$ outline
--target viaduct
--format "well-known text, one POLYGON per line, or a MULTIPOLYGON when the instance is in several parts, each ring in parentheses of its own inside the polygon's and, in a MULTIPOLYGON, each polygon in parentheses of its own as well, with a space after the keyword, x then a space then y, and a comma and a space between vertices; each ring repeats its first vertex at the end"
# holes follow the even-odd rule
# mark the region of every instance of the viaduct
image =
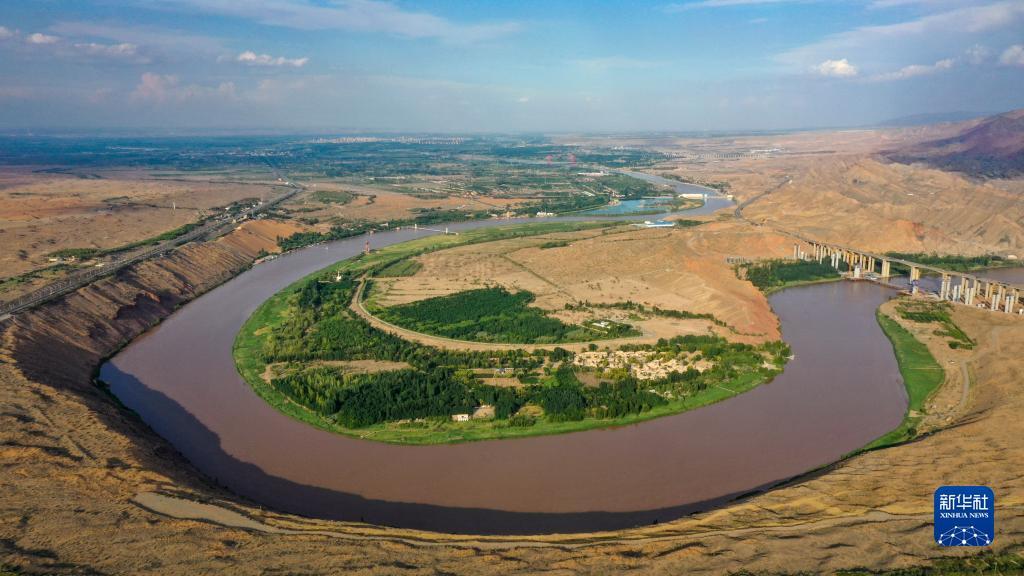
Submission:
POLYGON ((854 278, 869 278, 887 282, 893 275, 892 270, 894 263, 909 270, 909 278, 912 292, 918 293, 918 282, 924 270, 942 278, 937 295, 941 300, 1010 313, 1024 314, 1024 287, 981 277, 974 274, 952 271, 937 267, 859 250, 836 244, 811 240, 792 233, 787 234, 803 242, 794 244, 794 259, 814 260, 820 263, 829 262, 836 270, 844 263, 854 278))

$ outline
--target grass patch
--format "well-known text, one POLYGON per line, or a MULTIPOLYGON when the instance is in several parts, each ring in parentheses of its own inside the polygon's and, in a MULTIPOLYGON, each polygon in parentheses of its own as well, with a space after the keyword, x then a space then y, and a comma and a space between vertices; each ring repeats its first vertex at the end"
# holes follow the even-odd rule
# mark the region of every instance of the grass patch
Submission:
POLYGON ((973 349, 977 343, 955 324, 950 315, 951 305, 945 302, 911 301, 905 301, 898 304, 897 311, 902 318, 919 323, 937 323, 942 327, 935 331, 935 335, 948 338, 947 343, 952 349, 973 349))
POLYGON ((926 346, 893 319, 878 311, 876 315, 880 326, 892 344, 909 399, 908 410, 902 422, 898 427, 867 445, 863 450, 869 450, 899 444, 910 440, 917 436, 917 425, 921 419, 926 400, 944 382, 945 372, 928 350, 926 346))
POLYGON ((814 261, 768 260, 737 265, 736 269, 739 276, 748 280, 766 294, 796 285, 841 279, 841 274, 828 264, 814 261))
POLYGON ((637 331, 624 324, 609 324, 598 331, 567 324, 548 316, 546 311, 530 306, 536 297, 526 290, 512 293, 499 286, 465 291, 397 306, 375 309, 374 313, 390 323, 419 332, 459 340, 482 342, 544 344, 574 342, 639 335, 637 331))
POLYGON ((379 270, 373 273, 373 276, 385 278, 394 277, 407 277, 412 276, 422 268, 422 264, 412 259, 402 259, 383 267, 379 270))
POLYGON ((336 204, 343 205, 349 203, 355 198, 355 194, 344 191, 339 191, 319 190, 313 193, 313 198, 318 202, 326 204, 336 204))
POLYGON ((538 249, 549 249, 569 246, 570 242, 566 240, 556 240, 544 242, 538 245, 538 249))
POLYGON ((74 270, 74 267, 64 263, 59 263, 47 267, 29 271, 16 276, 8 277, 0 281, 0 293, 16 288, 24 284, 37 280, 50 280, 60 275, 69 271, 74 270))

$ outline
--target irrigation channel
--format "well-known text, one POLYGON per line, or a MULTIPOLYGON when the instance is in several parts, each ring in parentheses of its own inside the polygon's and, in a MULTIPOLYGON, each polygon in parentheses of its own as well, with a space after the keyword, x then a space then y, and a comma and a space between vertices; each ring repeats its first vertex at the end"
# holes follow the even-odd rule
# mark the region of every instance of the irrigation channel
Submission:
MULTIPOLYGON (((791 288, 770 296, 795 357, 775 381, 715 405, 634 425, 560 435, 433 446, 392 445, 331 434, 287 417, 260 399, 236 372, 231 347, 242 324, 264 300, 299 278, 363 250, 363 237, 303 249, 261 264, 191 302, 101 366, 101 376, 123 402, 205 474, 241 496, 274 509, 308 516, 459 533, 520 534, 609 530, 670 520, 767 487, 836 460, 899 425, 908 402, 890 344, 876 323, 874 310, 896 292, 870 282, 838 282, 791 288)), ((423 236, 427 231, 402 230, 374 234, 373 245, 379 247, 423 236)), ((706 205, 687 214, 704 214, 732 205, 730 201, 711 192, 706 205)), ((508 224, 510 220, 449 224, 452 231, 508 224)), ((692 186, 642 174, 643 178, 693 192, 692 186)))

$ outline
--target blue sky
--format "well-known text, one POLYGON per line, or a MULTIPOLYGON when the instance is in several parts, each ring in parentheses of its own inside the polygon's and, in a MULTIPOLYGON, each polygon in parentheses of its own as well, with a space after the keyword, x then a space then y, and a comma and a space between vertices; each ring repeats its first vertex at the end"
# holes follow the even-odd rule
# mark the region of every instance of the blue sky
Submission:
POLYGON ((0 0, 0 129, 43 128, 205 128, 254 130, 500 132, 750 130, 863 125, 910 114, 961 111, 999 111, 1024 107, 1024 0, 679 0, 672 2, 473 1, 392 2, 372 0, 160 0, 118 1, 0 0))

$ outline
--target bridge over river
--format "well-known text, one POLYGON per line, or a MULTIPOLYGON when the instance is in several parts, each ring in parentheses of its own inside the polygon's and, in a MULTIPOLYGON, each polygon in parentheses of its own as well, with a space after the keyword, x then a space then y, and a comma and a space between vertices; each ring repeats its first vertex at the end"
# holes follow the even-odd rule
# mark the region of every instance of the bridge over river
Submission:
POLYGON ((894 264, 907 270, 910 290, 916 294, 919 290, 919 281, 925 271, 941 278, 937 294, 941 300, 1003 312, 1024 314, 1024 286, 984 277, 978 274, 954 271, 943 268, 861 250, 838 244, 813 240, 792 232, 783 232, 799 241, 794 244, 794 259, 815 260, 820 263, 827 261, 838 270, 844 265, 853 278, 865 278, 888 283, 893 276, 894 264))

